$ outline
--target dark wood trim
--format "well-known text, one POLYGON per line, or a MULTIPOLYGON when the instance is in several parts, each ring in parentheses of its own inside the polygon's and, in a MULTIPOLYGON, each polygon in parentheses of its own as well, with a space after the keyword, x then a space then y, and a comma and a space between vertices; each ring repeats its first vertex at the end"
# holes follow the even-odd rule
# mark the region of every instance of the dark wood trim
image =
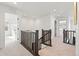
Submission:
POLYGON ((74 36, 75 31, 69 30, 65 30, 64 28, 63 33, 63 43, 70 44, 71 45, 75 45, 75 40, 76 38, 74 36), (71 33, 72 31, 73 35, 72 43, 70 43, 70 39, 69 41, 68 39, 69 35, 69 31, 71 33), (66 41, 68 40, 68 42, 66 41))
POLYGON ((22 42, 21 43, 25 49, 26 48, 29 52, 31 52, 34 57, 36 55, 33 50, 32 50, 28 47, 22 42))
POLYGON ((36 30, 35 37, 35 56, 39 56, 38 44, 38 30, 36 30))
MULTIPOLYGON (((22 45, 35 56, 39 56, 39 49, 40 51, 39 47, 38 42, 39 44, 39 32, 40 31, 36 30, 35 35, 35 42, 32 43, 32 49, 30 49, 27 45, 26 46, 24 42, 21 42, 22 45)), ((51 41, 51 30, 45 30, 49 33, 44 34, 44 30, 42 28, 42 37, 41 38, 42 42, 40 43, 41 44, 39 45, 44 44, 48 46, 52 46, 51 41), (46 36, 47 35, 46 39, 47 38, 49 39, 45 41, 44 38, 45 40, 44 36, 46 36), (49 44, 44 43, 46 42, 49 41, 49 44)), ((23 33, 23 35, 24 35, 24 34, 23 33)), ((26 37, 26 36, 25 35, 25 37, 26 37)), ((21 39, 22 41, 22 38, 21 39)))
POLYGON ((50 39, 50 46, 52 46, 51 34, 51 29, 50 32, 49 37, 50 35, 49 39, 50 37, 49 41, 50 39))
POLYGON ((41 40, 42 38, 42 44, 49 45, 47 46, 52 46, 51 37, 51 29, 49 30, 43 30, 42 28, 42 35, 41 40), (45 36, 48 37, 48 40, 45 40, 45 36), (46 42, 49 41, 51 43, 47 44, 44 42, 46 42), (45 34, 44 33, 45 31, 49 32, 45 34), (46 36, 47 35, 49 36, 46 36))
MULTIPOLYGON (((31 53, 33 54, 31 55, 38 56, 39 56, 38 52, 39 54, 38 47, 38 31, 37 29, 34 35, 35 35, 35 42, 32 43, 32 49, 27 46, 29 45, 26 45, 26 43, 22 41, 22 40, 26 40, 22 37, 28 37, 26 36, 24 35, 26 34, 21 34, 21 38, 21 43, 23 46, 24 47, 31 53)), ((23 32, 22 30, 21 32, 23 32)))

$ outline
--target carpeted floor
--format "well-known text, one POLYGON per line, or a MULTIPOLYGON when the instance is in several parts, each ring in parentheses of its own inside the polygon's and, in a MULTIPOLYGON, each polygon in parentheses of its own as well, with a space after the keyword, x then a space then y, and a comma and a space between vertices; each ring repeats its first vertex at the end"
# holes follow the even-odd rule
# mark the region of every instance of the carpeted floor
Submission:
POLYGON ((75 46, 63 43, 62 39, 58 38, 54 38, 53 40, 52 38, 52 47, 48 47, 50 46, 44 48, 39 51, 39 54, 42 56, 75 56, 75 46))
MULTIPOLYGON (((39 55, 42 56, 75 56, 75 46, 63 43, 61 39, 59 38, 56 38, 52 39, 52 47, 47 46, 49 47, 45 46, 39 51, 39 55)), ((15 40, 7 39, 6 43, 6 47, 2 49, 0 49, 0 56, 32 56, 32 54, 22 46, 19 42, 15 40)))
POLYGON ((6 47, 2 49, 0 49, 0 56, 32 56, 32 54, 21 45, 18 41, 13 39, 7 38, 5 44, 6 42, 6 47))

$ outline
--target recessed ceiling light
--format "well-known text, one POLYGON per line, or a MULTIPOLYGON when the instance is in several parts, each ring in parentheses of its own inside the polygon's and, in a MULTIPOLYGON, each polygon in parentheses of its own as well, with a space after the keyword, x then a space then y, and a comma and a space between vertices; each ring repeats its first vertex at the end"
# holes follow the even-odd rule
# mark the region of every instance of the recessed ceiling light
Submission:
POLYGON ((52 10, 55 12, 56 12, 56 9, 52 10))
POLYGON ((16 2, 12 2, 15 4, 16 4, 16 2))

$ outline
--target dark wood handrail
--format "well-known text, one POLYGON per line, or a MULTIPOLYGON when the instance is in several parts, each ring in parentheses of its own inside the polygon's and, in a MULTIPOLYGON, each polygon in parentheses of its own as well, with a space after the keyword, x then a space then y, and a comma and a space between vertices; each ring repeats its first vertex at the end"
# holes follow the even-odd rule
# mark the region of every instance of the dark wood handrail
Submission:
POLYGON ((67 32, 74 32, 75 33, 77 31, 68 30, 64 30, 67 32))

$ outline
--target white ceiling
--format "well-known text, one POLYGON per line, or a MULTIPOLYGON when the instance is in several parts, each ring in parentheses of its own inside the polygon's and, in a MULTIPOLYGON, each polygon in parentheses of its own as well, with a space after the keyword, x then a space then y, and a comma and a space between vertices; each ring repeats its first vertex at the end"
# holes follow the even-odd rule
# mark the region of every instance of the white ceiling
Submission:
POLYGON ((52 11, 52 14, 59 15, 68 15, 72 12, 73 4, 72 2, 18 2, 15 4, 12 3, 14 2, 7 2, 3 3, 3 4, 13 7, 17 8, 24 11, 27 15, 28 16, 32 16, 37 17, 47 15, 51 13, 52 11))

